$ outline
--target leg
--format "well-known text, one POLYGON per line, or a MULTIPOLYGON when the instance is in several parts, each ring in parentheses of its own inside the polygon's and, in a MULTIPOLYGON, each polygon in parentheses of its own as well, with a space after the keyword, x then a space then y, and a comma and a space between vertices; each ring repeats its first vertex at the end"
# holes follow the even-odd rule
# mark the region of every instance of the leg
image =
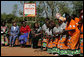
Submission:
POLYGON ((10 47, 12 44, 12 36, 10 36, 10 47))
POLYGON ((33 37, 31 40, 31 48, 33 48, 33 37))
POLYGON ((5 45, 8 45, 8 40, 6 36, 5 37, 5 45))
POLYGON ((17 35, 13 37, 13 43, 12 43, 14 46, 17 36, 17 35))
POLYGON ((3 46, 4 43, 4 35, 1 35, 1 42, 3 46))

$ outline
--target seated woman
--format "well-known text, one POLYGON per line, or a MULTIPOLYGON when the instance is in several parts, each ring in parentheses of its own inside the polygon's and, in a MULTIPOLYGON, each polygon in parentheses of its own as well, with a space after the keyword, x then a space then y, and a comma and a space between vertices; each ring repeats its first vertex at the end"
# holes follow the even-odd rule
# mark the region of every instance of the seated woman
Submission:
POLYGON ((15 44, 15 41, 18 36, 19 32, 19 26, 16 25, 16 22, 13 22, 13 25, 11 26, 10 35, 10 46, 9 44, 10 48, 12 45, 12 48, 15 44))
POLYGON ((42 35, 41 30, 41 26, 40 28, 38 23, 34 23, 34 26, 31 32, 32 38, 32 45, 33 43, 32 47, 34 48, 38 48, 38 41, 40 37, 41 39, 41 33, 42 35))
POLYGON ((43 39, 42 44, 43 50, 46 50, 48 43, 48 39, 49 41, 48 37, 49 39, 48 33, 45 31, 49 29, 48 26, 49 28, 49 18, 46 18, 45 23, 45 25, 44 23, 42 27, 43 35, 43 39))
POLYGON ((25 47, 25 45, 28 40, 28 34, 31 30, 29 26, 25 24, 27 23, 24 21, 21 23, 23 24, 20 29, 21 36, 19 38, 20 43, 21 47, 25 47))
POLYGON ((5 27, 5 22, 2 22, 1 31, 1 44, 4 45, 2 44, 8 45, 7 33, 8 31, 6 25, 5 27))

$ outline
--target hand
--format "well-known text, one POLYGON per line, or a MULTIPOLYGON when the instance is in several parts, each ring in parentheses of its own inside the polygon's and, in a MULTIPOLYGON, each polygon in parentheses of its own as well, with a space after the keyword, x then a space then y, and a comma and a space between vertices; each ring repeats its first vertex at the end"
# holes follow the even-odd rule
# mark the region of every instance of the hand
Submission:
POLYGON ((20 33, 23 35, 25 33, 20 33))
POLYGON ((14 37, 16 34, 13 34, 14 37))
POLYGON ((41 31, 41 35, 43 33, 42 29, 41 31))

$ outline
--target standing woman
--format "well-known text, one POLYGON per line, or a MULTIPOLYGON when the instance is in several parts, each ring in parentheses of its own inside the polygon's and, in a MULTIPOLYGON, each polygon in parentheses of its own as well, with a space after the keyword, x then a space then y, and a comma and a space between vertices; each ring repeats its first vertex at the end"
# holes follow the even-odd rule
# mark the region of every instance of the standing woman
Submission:
POLYGON ((68 37, 67 44, 68 50, 66 51, 67 53, 67 55, 72 56, 80 53, 80 50, 78 49, 78 45, 80 33, 80 31, 77 26, 75 21, 72 19, 67 15, 66 19, 67 21, 67 25, 65 29, 66 32, 68 32, 68 36, 67 39, 68 37))
POLYGON ((7 36, 8 30, 6 25, 5 27, 5 22, 2 22, 1 29, 1 44, 4 45, 2 44, 8 45, 8 41, 7 36))
POLYGON ((17 26, 16 22, 13 22, 12 27, 11 25, 10 36, 10 46, 9 44, 10 48, 12 45, 12 48, 15 44, 16 38, 18 37, 19 31, 19 26, 17 26))
POLYGON ((28 40, 28 35, 31 30, 29 26, 25 24, 27 23, 24 21, 23 20, 22 25, 20 29, 21 36, 19 38, 20 43, 21 47, 25 47, 25 45, 28 40))

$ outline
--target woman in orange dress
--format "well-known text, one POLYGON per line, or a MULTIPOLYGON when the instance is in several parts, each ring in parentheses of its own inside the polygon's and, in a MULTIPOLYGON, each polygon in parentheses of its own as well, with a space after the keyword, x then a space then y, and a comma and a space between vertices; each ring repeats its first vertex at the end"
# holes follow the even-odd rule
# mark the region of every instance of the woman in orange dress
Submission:
POLYGON ((80 56, 83 56, 83 10, 81 10, 81 13, 79 18, 80 18, 79 26, 80 32, 80 56))
POLYGON ((76 54, 80 54, 80 52, 78 48, 79 37, 80 35, 80 31, 77 26, 75 21, 74 20, 70 18, 71 19, 67 19, 67 25, 65 29, 65 31, 67 31, 69 35, 68 38, 67 42, 68 50, 67 51, 68 55, 72 55, 72 56, 76 54))

